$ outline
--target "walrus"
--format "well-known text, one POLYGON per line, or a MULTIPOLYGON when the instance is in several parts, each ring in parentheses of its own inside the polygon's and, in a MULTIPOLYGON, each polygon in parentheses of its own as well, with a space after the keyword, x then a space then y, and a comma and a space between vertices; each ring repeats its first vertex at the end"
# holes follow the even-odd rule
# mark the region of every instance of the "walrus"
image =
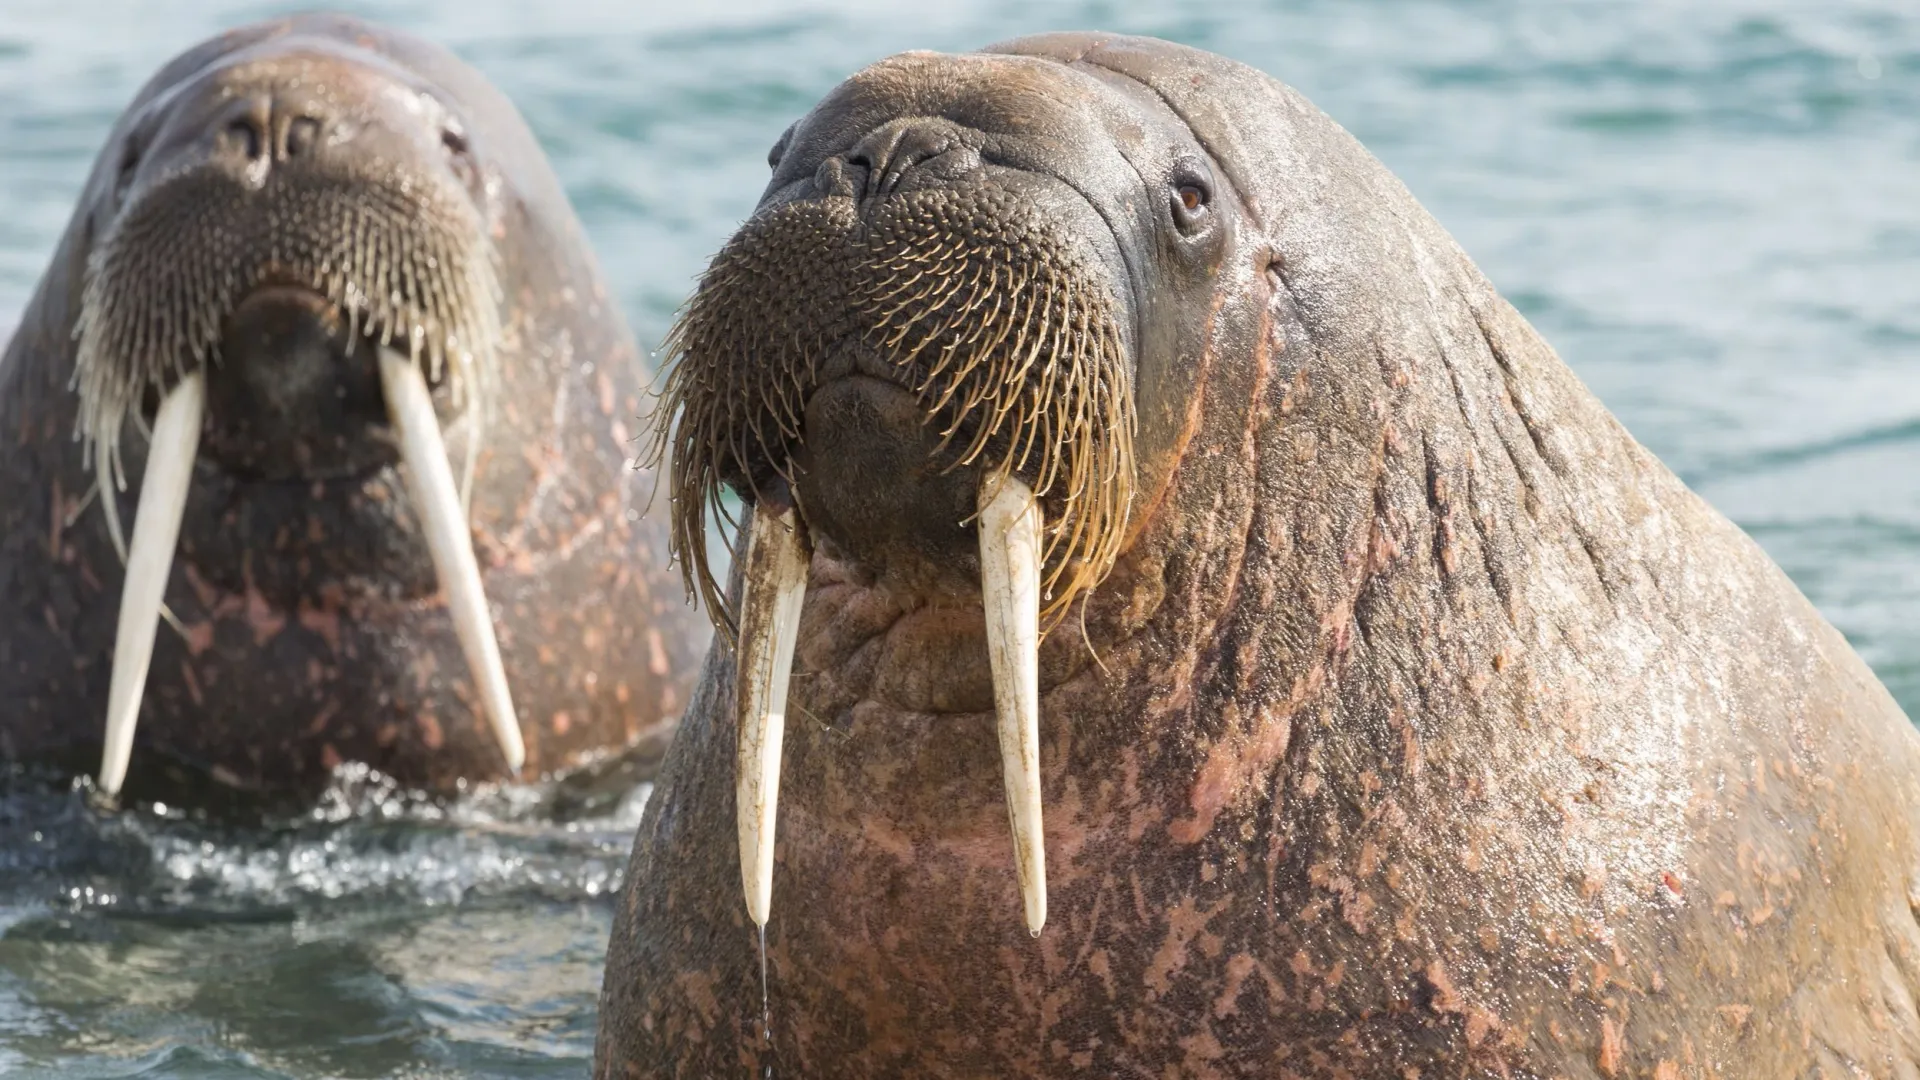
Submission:
POLYGON ((174 779, 173 801, 232 791, 274 801, 311 799, 340 761, 363 761, 404 786, 447 795, 469 784, 562 768, 656 731, 682 708, 707 632, 669 570, 664 509, 649 513, 649 480, 631 472, 649 375, 562 188, 515 108, 478 73, 438 46, 352 18, 308 15, 239 28, 186 51, 151 78, 110 132, 68 227, 0 365, 0 700, 0 755, 98 773, 103 790, 174 779))
POLYGON ((1155 39, 1055 33, 957 56, 910 52, 870 66, 831 92, 778 141, 765 197, 708 268, 675 330, 666 394, 677 537, 694 585, 724 598, 722 625, 637 836, 609 948, 595 1067, 597 1076, 1705 1077, 1912 1076, 1920 1066, 1920 893, 1915 732, 1867 667, 1759 548, 1634 441, 1381 163, 1300 95, 1249 66, 1155 39), (730 489, 741 521, 727 590, 698 558, 703 511, 730 489))

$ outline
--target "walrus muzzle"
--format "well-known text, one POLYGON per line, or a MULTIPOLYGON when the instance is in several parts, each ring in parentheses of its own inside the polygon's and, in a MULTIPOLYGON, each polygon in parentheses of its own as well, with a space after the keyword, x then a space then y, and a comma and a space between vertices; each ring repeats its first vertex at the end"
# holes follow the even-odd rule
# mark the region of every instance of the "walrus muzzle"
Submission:
POLYGON ((773 840, 786 688, 806 585, 813 529, 855 548, 921 530, 971 529, 976 539, 1001 751, 1027 926, 1036 935, 1045 919, 1045 869, 1040 826, 1037 653, 1042 634, 1111 569, 1123 538, 1134 482, 1132 385, 1116 283, 1088 245, 1004 186, 981 181, 907 190, 863 202, 849 193, 779 204, 761 212, 716 257, 668 342, 676 363, 667 380, 664 405, 678 415, 661 448, 671 452, 675 550, 684 572, 737 650, 737 801, 743 880, 750 916, 764 926, 770 907, 773 840), (706 563, 703 528, 725 486, 750 506, 737 622, 706 563), (852 522, 876 505, 916 518, 847 538, 852 522), (831 459, 855 445, 883 469, 831 459), (862 482, 915 490, 862 492, 862 482))
POLYGON ((491 247, 478 208, 455 184, 316 161, 256 178, 201 167, 163 176, 139 189, 90 258, 73 383, 81 398, 76 436, 84 440, 103 491, 126 488, 119 450, 126 422, 152 416, 146 467, 130 547, 123 537, 114 498, 101 498, 110 532, 127 565, 114 654, 100 787, 114 795, 125 777, 164 594, 208 408, 208 374, 219 369, 235 313, 262 292, 303 291, 345 320, 342 349, 375 354, 384 409, 432 560, 496 738, 514 771, 525 755, 472 548, 466 513, 482 421, 495 388, 500 299, 491 247), (456 409, 467 409, 469 442, 463 483, 455 483, 431 395, 433 385, 444 385, 456 409))

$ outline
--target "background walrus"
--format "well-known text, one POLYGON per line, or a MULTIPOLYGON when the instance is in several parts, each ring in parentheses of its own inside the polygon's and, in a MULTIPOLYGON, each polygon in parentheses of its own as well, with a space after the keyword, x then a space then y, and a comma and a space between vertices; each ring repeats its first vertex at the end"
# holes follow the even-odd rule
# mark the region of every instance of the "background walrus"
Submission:
POLYGON ((1324 115, 1268 77, 1212 55, 1149 40, 1060 34, 960 57, 908 53, 855 75, 782 138, 768 195, 703 281, 678 334, 676 466, 683 544, 698 538, 698 506, 725 484, 754 503, 734 590, 746 678, 716 649, 643 824, 608 960, 597 1073, 707 1075, 769 1065, 796 1075, 1802 1076, 1819 1070, 1905 1076, 1920 1058, 1912 728, 1868 670, 1758 549, 1631 440, 1390 175, 1324 115), (1009 473, 1041 496, 1046 613, 1061 616, 1037 657, 1049 922, 1029 939, 1004 811, 1006 601, 989 568, 1018 564, 984 526, 1009 473), (728 852, 735 838, 736 722, 757 737, 779 728, 736 711, 794 629, 780 607, 803 595, 791 691, 766 700, 789 717, 767 933, 771 1021, 764 1035, 751 923, 728 852), (1102 484, 1132 487, 1116 514, 1102 484))
POLYGON ((108 787, 139 716, 137 768, 162 762, 260 794, 310 794, 339 760, 367 761, 405 784, 440 790, 508 774, 518 754, 535 770, 565 765, 585 751, 623 744, 677 712, 703 631, 664 577, 665 540, 626 468, 645 372, 565 197, 513 106, 444 49, 352 19, 316 15, 239 29, 186 52, 154 76, 121 118, 100 155, 66 234, 0 365, 0 700, 0 753, 94 770, 109 712, 108 787), (177 548, 165 524, 179 514, 177 548))

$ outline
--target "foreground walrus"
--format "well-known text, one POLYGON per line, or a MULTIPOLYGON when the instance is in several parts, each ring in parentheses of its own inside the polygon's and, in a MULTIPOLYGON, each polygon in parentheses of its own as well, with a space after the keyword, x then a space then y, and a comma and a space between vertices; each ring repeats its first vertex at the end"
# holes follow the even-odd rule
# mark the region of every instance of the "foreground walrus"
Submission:
POLYGON ((0 365, 0 755, 94 768, 111 791, 128 765, 138 717, 136 766, 271 796, 311 794, 340 760, 366 761, 405 784, 434 790, 570 763, 588 751, 621 745, 679 711, 704 632, 666 569, 665 526, 641 515, 629 459, 645 372, 563 192, 519 115, 481 76, 438 47, 349 18, 301 17, 240 29, 184 53, 153 78, 114 128, 55 256, 0 365), (126 493, 101 499, 100 478, 125 479, 126 493))
POLYGON ((610 1076, 995 1076, 1530 1077, 1914 1075, 1920 1056, 1916 736, 1872 674, 1759 549, 1636 445, 1383 167, 1300 96, 1238 63, 1152 40, 1064 35, 1025 39, 972 56, 902 55, 855 75, 783 138, 761 208, 714 262, 677 333, 675 475, 683 542, 693 543, 700 504, 726 484, 753 503, 733 592, 746 678, 716 649, 642 825, 611 945, 595 1071, 610 1076), (1022 629, 1060 613, 1037 661, 1046 923, 1030 938, 1038 873, 1017 876, 1003 794, 1023 817, 1022 629), (792 717, 776 809, 765 1035, 753 924, 769 902, 751 857, 742 904, 733 838, 763 843, 772 793, 756 752, 736 779, 736 724, 778 753, 778 717, 735 714, 738 697, 792 717), (765 678, 794 629, 783 607, 800 607, 790 696, 765 678), (1042 526, 1020 526, 1016 481, 1041 493, 1042 526), (1044 573, 1052 595, 1019 598, 1044 573))

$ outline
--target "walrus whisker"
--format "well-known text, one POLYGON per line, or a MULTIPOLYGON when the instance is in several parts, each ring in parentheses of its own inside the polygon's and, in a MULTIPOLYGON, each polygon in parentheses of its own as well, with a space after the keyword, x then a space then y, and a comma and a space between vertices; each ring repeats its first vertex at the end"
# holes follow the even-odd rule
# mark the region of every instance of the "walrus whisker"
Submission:
MULTIPOLYGON (((919 342, 911 347, 906 354, 895 359, 895 365, 904 370, 910 370, 922 351, 939 340, 941 330, 935 330, 921 336, 919 342)), ((957 284, 949 284, 941 295, 927 298, 928 302, 943 302, 958 288, 957 284)), ((903 331, 910 331, 918 324, 927 317, 928 313, 924 311, 909 320, 903 327, 903 331)), ((946 327, 943 323, 942 330, 946 327)))
POLYGON ((477 472, 477 466, 482 447, 485 426, 483 418, 476 409, 467 419, 467 444, 462 467, 462 477, 460 489, 460 503, 464 517, 471 523, 472 507, 472 491, 477 472))
POLYGON ((1047 898, 1042 796, 1039 779, 1038 689, 1039 591, 1041 513, 1030 489, 1015 477, 1005 475, 987 478, 980 487, 978 522, 984 608, 995 701, 996 723, 1018 877, 1027 929, 1037 938, 1046 920, 1047 898))
POLYGON ((81 497, 72 505, 67 508, 65 513, 62 517, 62 528, 71 528, 91 505, 94 499, 98 497, 100 490, 100 485, 97 477, 88 487, 81 497))
POLYGON ((449 609, 449 616, 473 678, 487 718, 511 772, 518 772, 524 763, 525 749, 472 545, 465 507, 459 500, 425 376, 417 360, 384 347, 379 357, 381 387, 400 446, 414 508, 449 609))
MULTIPOLYGON (((982 318, 999 328, 996 336, 984 345, 982 351, 988 354, 999 354, 1008 339, 1020 329, 1020 321, 1011 315, 1010 306, 1000 297, 995 297, 994 308, 982 318)), ((1021 376, 1011 370, 1002 381, 1003 388, 1018 387, 1021 376)), ((1000 276, 997 267, 991 285, 998 285, 1000 276)), ((1009 280, 1005 288, 1015 288, 1009 272, 1009 280)), ((1006 394, 1007 399, 1017 399, 1018 394, 1006 394)))
MULTIPOLYGON (((980 268, 976 267, 970 280, 962 286, 957 277, 953 293, 957 294, 964 289, 968 292, 968 298, 932 339, 953 335, 942 351, 940 358, 922 377, 922 382, 931 385, 945 375, 957 357, 966 357, 964 368, 970 368, 986 350, 972 348, 991 324, 977 316, 976 311, 981 302, 980 268)), ((902 366, 911 366, 912 355, 899 361, 902 366)))
POLYGON ((753 511, 745 552, 744 585, 736 659, 736 810, 742 885, 749 916, 756 925, 764 928, 770 913, 773 856, 787 692, 807 582, 809 559, 794 507, 762 502, 753 511))
MULTIPOLYGON (((124 781, 153 650, 155 633, 184 513, 205 410, 205 379, 198 372, 181 381, 163 398, 154 425, 123 588, 111 670, 99 786, 106 795, 116 795, 124 781)), ((102 502, 108 506, 114 501, 109 494, 102 502)))
POLYGON ((1113 673, 1107 666, 1092 641, 1088 620, 1088 605, 1083 602, 1078 605, 1078 627, 1081 633, 1083 644, 1087 655, 1099 670, 1103 678, 1111 678, 1113 673))
POLYGON ((671 364, 661 396, 663 412, 673 417, 655 441, 651 461, 669 466, 674 496, 673 548, 690 592, 700 596, 717 628, 731 635, 737 616, 708 565, 700 507, 729 487, 750 501, 776 476, 793 484, 793 454, 806 435, 806 405, 836 351, 851 348, 882 356, 896 383, 915 396, 930 432, 934 474, 965 468, 1017 473, 1044 502, 1043 625, 1056 624, 1074 595, 1098 582, 1116 559, 1131 501, 1134 421, 1129 367, 1111 287, 1074 244, 1058 241, 1047 221, 1022 220, 991 236, 953 229, 950 207, 889 203, 865 218, 849 203, 830 201, 784 205, 757 218, 714 258, 666 341, 671 364), (820 251, 821 236, 841 236, 843 246, 796 278, 783 250, 820 251))
POLYGON ((123 566, 128 562, 128 547, 118 509, 116 494, 125 491, 124 481, 121 477, 117 459, 112 452, 111 446, 105 439, 95 442, 95 470, 101 485, 107 489, 107 495, 102 501, 102 509, 109 537, 123 566))
MULTIPOLYGON (((889 282, 874 289, 873 295, 860 297, 864 301, 876 306, 901 297, 900 302, 887 312, 885 318, 890 319, 902 309, 921 300, 921 295, 910 291, 921 279, 932 271, 927 267, 916 267, 912 276, 903 281, 889 282)), ((901 267, 890 267, 887 269, 899 271, 901 267)))

